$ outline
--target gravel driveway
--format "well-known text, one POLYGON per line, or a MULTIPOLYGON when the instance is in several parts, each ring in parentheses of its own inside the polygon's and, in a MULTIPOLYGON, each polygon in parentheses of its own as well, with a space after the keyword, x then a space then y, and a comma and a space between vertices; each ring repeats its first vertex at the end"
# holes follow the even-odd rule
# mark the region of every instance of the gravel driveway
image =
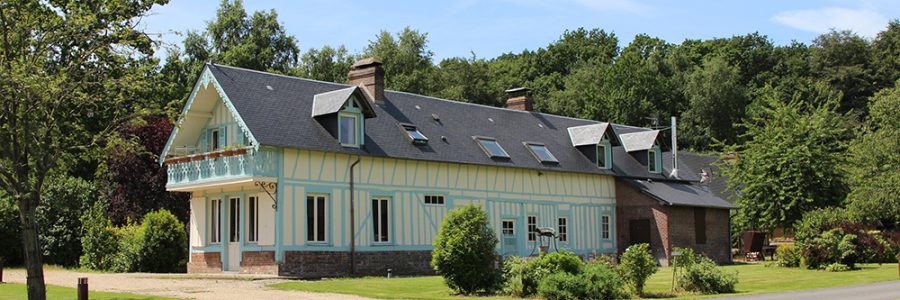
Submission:
MULTIPOLYGON (((50 285, 62 286, 76 288, 78 277, 89 277, 89 290, 96 291, 121 292, 188 299, 235 299, 239 300, 260 299, 270 300, 281 299, 367 299, 361 297, 349 295, 316 293, 293 291, 284 291, 268 288, 267 285, 287 281, 273 276, 257 275, 217 274, 206 275, 184 274, 113 273, 84 273, 66 270, 52 269, 45 271, 45 282, 50 285)), ((6 269, 4 273, 4 282, 25 283, 26 274, 24 269, 6 269)))

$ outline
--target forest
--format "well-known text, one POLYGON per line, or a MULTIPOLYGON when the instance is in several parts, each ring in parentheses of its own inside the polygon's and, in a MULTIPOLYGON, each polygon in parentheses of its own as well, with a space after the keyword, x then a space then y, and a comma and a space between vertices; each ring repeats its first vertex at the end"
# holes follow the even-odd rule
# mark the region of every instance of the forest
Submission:
POLYGON ((153 210, 166 209, 184 223, 188 216, 187 195, 165 192, 166 171, 156 160, 203 66, 208 62, 333 82, 344 82, 351 64, 359 58, 375 56, 384 64, 387 88, 453 100, 503 107, 509 87, 531 87, 537 112, 638 126, 663 127, 670 116, 679 117, 679 147, 695 152, 732 158, 721 163, 739 208, 734 215, 735 230, 790 227, 808 212, 825 207, 845 209, 854 220, 890 229, 900 228, 900 86, 900 20, 891 20, 875 38, 867 38, 850 31, 831 30, 808 43, 797 41, 779 46, 761 32, 703 40, 667 41, 641 33, 624 45, 615 33, 597 28, 576 28, 560 33, 559 39, 537 49, 514 50, 491 59, 472 55, 435 60, 428 33, 408 27, 399 32, 380 31, 359 54, 339 45, 308 49, 282 25, 276 10, 247 12, 241 1, 223 0, 205 29, 185 32, 181 45, 162 45, 158 38, 139 30, 138 20, 160 1, 95 1, 67 3, 56 9, 50 3, 25 1, 19 6, 1 6, 0 81, 0 145, 0 240, 4 246, 0 251, 8 266, 24 263, 24 245, 39 245, 45 263, 76 267, 82 254, 83 217, 94 208, 104 212, 113 226, 134 223, 153 210))

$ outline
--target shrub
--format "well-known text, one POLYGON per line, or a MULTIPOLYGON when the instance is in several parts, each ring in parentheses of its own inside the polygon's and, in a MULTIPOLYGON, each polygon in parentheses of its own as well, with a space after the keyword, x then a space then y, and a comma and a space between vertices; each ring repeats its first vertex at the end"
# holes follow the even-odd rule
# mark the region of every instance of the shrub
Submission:
POLYGON ((658 266, 649 249, 649 244, 636 244, 627 248, 620 258, 619 271, 623 278, 638 296, 642 295, 644 285, 649 277, 658 271, 658 266))
POLYGON ((4 265, 9 266, 19 265, 23 263, 24 256, 22 252, 23 248, 22 246, 21 227, 19 216, 18 206, 14 204, 12 199, 6 196, 5 192, 0 191, 0 244, 5 246, 0 248, 0 259, 2 259, 4 265))
POLYGON ((574 274, 566 272, 558 272, 550 274, 541 279, 538 289, 538 294, 544 298, 552 300, 557 299, 620 299, 628 296, 623 292, 624 285, 616 272, 607 266, 602 264, 590 264, 579 274, 574 274))
POLYGON ((451 289, 464 294, 493 290, 500 281, 500 273, 494 267, 494 261, 497 256, 496 247, 498 241, 488 222, 486 213, 480 206, 468 205, 462 208, 452 210, 444 220, 433 244, 433 248, 431 265, 444 280, 451 289))
POLYGON ((705 294, 730 293, 734 292, 734 287, 737 282, 737 274, 724 271, 714 263, 711 259, 701 256, 695 264, 688 266, 678 279, 678 285, 685 290, 690 291, 699 292, 705 294))
POLYGON ((829 272, 841 272, 850 271, 852 268, 847 265, 839 263, 832 263, 825 267, 825 270, 829 272))
POLYGON ((143 244, 144 228, 139 224, 135 223, 131 223, 120 227, 110 227, 117 242, 116 251, 112 262, 111 271, 118 272, 137 272, 142 271, 141 266, 146 256, 143 252, 143 244))
POLYGON ((781 244, 776 249, 776 265, 783 267, 799 267, 801 262, 801 253, 799 248, 792 244, 781 244))
POLYGON ((103 202, 97 202, 81 217, 82 227, 82 235, 81 242, 83 253, 79 259, 79 265, 82 267, 97 270, 111 270, 118 251, 118 243, 115 229, 108 218, 106 212, 106 207, 103 202))
POLYGON ((847 218, 848 214, 846 210, 842 208, 833 207, 829 207, 811 211, 804 214, 802 219, 794 225, 795 231, 795 238, 797 242, 802 243, 813 239, 819 236, 825 231, 832 229, 839 226, 844 223, 849 222, 847 218))
POLYGON ((698 259, 698 255, 694 251, 692 248, 687 248, 673 247, 673 252, 677 251, 681 253, 681 255, 673 257, 672 262, 673 266, 680 268, 685 268, 690 266, 696 263, 698 259))
POLYGON ((142 221, 141 228, 141 232, 138 233, 141 238, 139 244, 142 256, 140 270, 146 272, 178 272, 184 270, 187 258, 188 240, 185 228, 175 215, 166 210, 158 210, 146 214, 142 221))
POLYGON ((542 254, 536 259, 532 260, 526 264, 522 278, 523 294, 527 296, 537 292, 538 285, 543 278, 551 274, 562 272, 572 274, 578 274, 582 271, 583 263, 580 258, 572 252, 564 250, 547 254, 542 254))
POLYGON ((512 256, 503 261, 503 278, 504 284, 502 293, 518 297, 525 297, 523 282, 523 278, 526 270, 527 263, 523 258, 516 256, 512 256))
POLYGON ((41 202, 38 208, 37 221, 41 229, 40 239, 45 263, 66 266, 74 266, 78 264, 82 251, 81 240, 83 231, 81 217, 96 201, 97 192, 92 183, 76 177, 55 175, 48 178, 41 193, 41 202))

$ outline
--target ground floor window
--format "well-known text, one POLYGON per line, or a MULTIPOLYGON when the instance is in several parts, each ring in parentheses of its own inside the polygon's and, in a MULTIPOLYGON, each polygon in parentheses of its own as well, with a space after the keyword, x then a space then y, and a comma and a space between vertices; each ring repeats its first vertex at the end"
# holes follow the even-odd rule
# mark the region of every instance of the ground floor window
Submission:
POLYGON ((249 197, 248 202, 248 238, 248 242, 258 242, 258 202, 257 197, 249 197))
POLYGON ((385 243, 389 242, 389 207, 387 198, 376 198, 372 200, 372 209, 373 231, 374 242, 379 243, 385 243))
POLYGON ((506 236, 511 236, 515 234, 514 223, 514 221, 510 220, 503 220, 501 226, 502 230, 502 234, 506 236))
POLYGON ((536 241, 537 237, 537 217, 535 216, 528 216, 527 219, 527 223, 526 221, 528 232, 528 241, 536 241))
POLYGON ((210 224, 210 243, 221 243, 221 205, 222 201, 218 199, 213 199, 215 200, 211 200, 211 210, 210 217, 211 215, 210 224))
POLYGON ((568 218, 562 217, 558 219, 558 240, 561 242, 567 242, 567 236, 568 232, 567 219, 568 218))
POLYGON ((307 198, 307 203, 306 207, 307 211, 307 241, 314 242, 326 242, 326 203, 327 195, 309 195, 307 198))
POLYGON ((609 239, 610 237, 610 217, 606 215, 602 215, 602 239, 609 239))

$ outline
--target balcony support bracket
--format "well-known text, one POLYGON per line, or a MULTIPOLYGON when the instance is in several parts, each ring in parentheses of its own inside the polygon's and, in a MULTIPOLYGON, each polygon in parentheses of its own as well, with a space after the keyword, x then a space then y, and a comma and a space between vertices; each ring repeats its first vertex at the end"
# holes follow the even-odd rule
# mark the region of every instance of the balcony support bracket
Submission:
POLYGON ((269 195, 273 200, 272 208, 277 211, 277 199, 275 195, 273 194, 277 193, 277 182, 255 181, 254 184, 255 186, 259 187, 269 195))

